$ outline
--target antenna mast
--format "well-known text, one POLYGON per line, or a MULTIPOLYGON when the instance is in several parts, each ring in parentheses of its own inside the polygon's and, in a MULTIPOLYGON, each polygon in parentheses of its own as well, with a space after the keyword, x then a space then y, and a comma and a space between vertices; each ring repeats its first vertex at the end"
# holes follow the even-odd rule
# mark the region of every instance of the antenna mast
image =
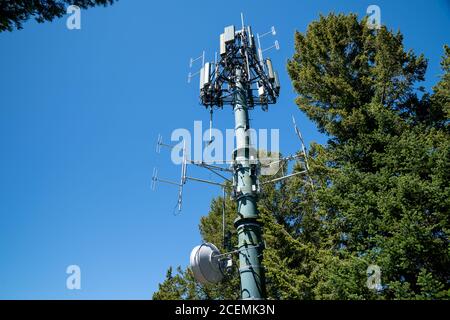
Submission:
MULTIPOLYGON (((268 111, 268 104, 275 104, 279 95, 280 89, 278 74, 273 68, 271 60, 263 57, 263 53, 273 48, 279 49, 278 41, 268 48, 261 49, 261 39, 268 35, 276 35, 275 27, 260 35, 256 33, 256 42, 250 26, 245 26, 243 17, 241 13, 241 29, 236 31, 234 25, 228 26, 220 36, 220 52, 215 54, 214 62, 205 62, 205 52, 196 58, 190 58, 190 69, 195 61, 201 61, 201 69, 188 75, 188 83, 194 76, 199 75, 200 83, 200 102, 210 113, 210 138, 207 145, 212 144, 212 114, 214 109, 222 109, 224 105, 229 105, 233 108, 236 148, 232 154, 231 161, 225 160, 218 162, 192 161, 187 155, 185 142, 182 149, 183 157, 180 182, 159 178, 157 169, 154 169, 152 180, 152 190, 158 182, 173 185, 179 188, 177 206, 180 213, 183 199, 183 187, 188 180, 219 186, 223 189, 223 201, 225 201, 226 182, 218 182, 214 180, 207 180, 187 175, 188 164, 206 169, 222 179, 232 184, 231 196, 237 203, 237 217, 234 222, 238 237, 238 249, 222 254, 213 244, 205 243, 192 249, 190 260, 191 268, 198 282, 212 284, 219 282, 232 266, 231 254, 238 254, 242 299, 266 299, 265 277, 262 262, 264 243, 262 237, 262 229, 257 208, 258 198, 262 185, 278 182, 299 175, 308 175, 309 168, 307 152, 302 136, 293 118, 294 129, 301 142, 302 151, 277 160, 261 163, 256 150, 251 145, 250 134, 249 111, 260 105, 263 111, 268 111), (283 168, 290 160, 297 160, 302 164, 303 170, 279 177, 278 172, 269 174, 273 177, 261 184, 259 179, 267 170, 271 172, 272 164, 283 168), (223 167, 218 164, 229 165, 229 167, 223 167), (231 179, 224 176, 231 175, 231 179)), ((229 250, 230 233, 225 231, 225 207, 223 207, 222 228, 224 249, 229 250)), ((174 146, 163 142, 162 137, 158 136, 156 151, 159 153, 162 146, 173 150, 174 146)), ((310 185, 314 188, 312 180, 309 176, 310 185)))
MULTIPOLYGON (((196 281, 207 284, 213 284, 222 280, 225 274, 231 270, 232 263, 231 254, 239 254, 239 272, 241 283, 241 299, 266 299, 266 287, 264 271, 262 263, 264 244, 257 206, 258 199, 261 188, 264 184, 275 183, 299 175, 308 175, 309 168, 308 157, 302 136, 293 118, 294 129, 301 142, 302 151, 277 160, 266 159, 261 163, 256 149, 251 146, 249 111, 260 105, 263 111, 267 111, 269 104, 275 104, 281 89, 278 74, 273 68, 271 59, 263 57, 263 53, 273 48, 280 49, 278 41, 274 41, 273 45, 264 49, 261 48, 261 38, 270 35, 276 35, 275 27, 271 27, 270 31, 254 36, 251 27, 244 24, 244 16, 241 13, 241 29, 236 31, 234 25, 228 26, 220 36, 220 52, 215 54, 214 62, 205 62, 205 50, 199 57, 190 59, 189 66, 192 70, 194 62, 201 61, 201 68, 196 73, 189 72, 188 83, 198 74, 200 81, 200 102, 210 113, 210 136, 207 147, 213 142, 212 133, 212 115, 214 109, 222 109, 225 104, 231 106, 234 113, 234 126, 236 141, 236 147, 232 154, 231 161, 225 160, 210 162, 192 160, 188 157, 185 142, 182 149, 183 157, 180 182, 159 178, 157 169, 153 170, 152 189, 160 182, 178 187, 177 212, 181 211, 183 199, 183 188, 187 181, 194 181, 218 186, 223 189, 223 201, 225 201, 226 180, 232 184, 231 197, 237 202, 237 217, 234 222, 238 237, 238 246, 236 250, 221 254, 216 246, 210 243, 205 243, 192 249, 190 263, 196 281), (224 182, 203 179, 187 175, 188 165, 204 168, 221 178, 224 182), (284 167, 291 160, 299 161, 303 169, 280 177, 277 172, 269 174, 273 165, 284 167), (262 174, 274 177, 261 184, 259 178, 262 174), (232 175, 228 179, 225 175, 232 175), (220 165, 230 165, 225 167, 220 165)), ((225 231, 225 207, 223 207, 222 230, 224 249, 229 250, 230 233, 225 231)), ((161 147, 172 149, 176 146, 164 143, 159 134, 156 149, 159 154, 161 147)), ((312 180, 309 176, 311 186, 314 187, 312 180)))
MULTIPOLYGON (((234 25, 228 26, 220 36, 220 58, 215 64, 215 68, 211 68, 211 63, 206 62, 200 71, 200 103, 209 109, 216 108, 221 108, 225 105, 231 105, 234 111, 236 144, 232 157, 233 192, 238 208, 237 217, 234 223, 238 236, 239 268, 241 284, 241 299, 264 299, 266 296, 264 271, 261 263, 264 246, 262 236, 262 229, 257 208, 259 186, 260 164, 255 150, 250 147, 249 120, 249 111, 257 105, 262 106, 263 110, 267 110, 269 104, 275 104, 279 93, 280 87, 277 73, 273 69, 270 59, 261 60, 263 49, 256 47, 255 39, 250 26, 245 26, 243 16, 241 15, 242 30, 236 30, 234 25)), ((275 34, 274 27, 268 33, 275 34)), ((273 47, 279 48, 277 41, 273 47)))

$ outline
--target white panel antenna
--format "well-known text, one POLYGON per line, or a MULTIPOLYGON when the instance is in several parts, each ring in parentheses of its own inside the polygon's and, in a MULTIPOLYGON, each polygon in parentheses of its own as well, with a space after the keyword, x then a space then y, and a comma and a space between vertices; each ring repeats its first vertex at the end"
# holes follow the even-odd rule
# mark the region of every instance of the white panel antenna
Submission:
POLYGON ((225 27, 224 31, 224 35, 223 37, 225 44, 227 44, 234 41, 235 39, 235 27, 234 25, 230 25, 230 26, 225 27))

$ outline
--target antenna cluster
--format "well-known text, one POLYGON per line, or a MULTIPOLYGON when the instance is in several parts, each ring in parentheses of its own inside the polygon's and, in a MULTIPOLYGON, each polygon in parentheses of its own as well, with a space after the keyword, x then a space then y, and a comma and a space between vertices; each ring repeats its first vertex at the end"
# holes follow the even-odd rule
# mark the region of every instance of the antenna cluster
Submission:
POLYGON ((241 30, 235 30, 235 25, 226 26, 220 37, 220 48, 219 57, 217 57, 217 52, 214 62, 205 62, 204 57, 204 50, 203 55, 195 59, 190 58, 190 67, 192 68, 193 62, 202 59, 202 66, 200 70, 194 73, 189 72, 188 79, 189 83, 194 75, 199 75, 200 91, 200 102, 206 107, 217 107, 221 108, 225 105, 235 105, 234 94, 237 80, 235 71, 238 67, 242 72, 241 77, 246 78, 246 104, 250 109, 259 104, 266 111, 269 104, 275 104, 280 92, 280 85, 278 73, 274 70, 271 59, 263 59, 263 52, 274 48, 278 50, 280 48, 277 40, 273 45, 264 49, 261 46, 261 39, 268 35, 276 35, 275 26, 271 30, 261 35, 257 34, 257 44, 255 41, 255 37, 250 26, 243 26, 241 30))

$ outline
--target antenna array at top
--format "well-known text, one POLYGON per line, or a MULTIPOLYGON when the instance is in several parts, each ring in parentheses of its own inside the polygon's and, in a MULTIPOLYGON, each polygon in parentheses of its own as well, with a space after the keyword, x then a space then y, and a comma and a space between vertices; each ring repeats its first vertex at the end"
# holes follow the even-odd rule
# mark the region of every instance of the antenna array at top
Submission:
MULTIPOLYGON (((252 108, 256 105, 261 105, 263 110, 267 110, 268 104, 275 104, 280 91, 280 86, 278 74, 273 68, 271 60, 263 58, 263 52, 274 48, 279 50, 279 44, 276 40, 273 45, 265 49, 261 48, 261 38, 267 35, 276 35, 275 27, 273 27, 267 32, 261 35, 257 34, 257 45, 250 26, 245 26, 242 16, 242 30, 236 30, 234 25, 225 27, 224 31, 220 36, 220 50, 218 60, 216 55, 215 62, 203 62, 201 70, 193 74, 189 72, 189 81, 194 75, 199 74, 200 82, 200 96, 201 104, 207 107, 222 107, 227 104, 232 105, 235 103, 233 94, 236 81, 235 69, 238 68, 242 70, 242 76, 246 78, 247 88, 246 100, 248 108, 252 108)), ((191 59, 190 67, 195 60, 191 59)))

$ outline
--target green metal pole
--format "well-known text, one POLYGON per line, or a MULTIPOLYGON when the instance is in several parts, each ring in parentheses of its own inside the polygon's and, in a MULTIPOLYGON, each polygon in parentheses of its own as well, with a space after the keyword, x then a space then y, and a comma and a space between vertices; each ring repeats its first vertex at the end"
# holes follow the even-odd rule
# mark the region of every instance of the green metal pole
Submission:
POLYGON ((236 165, 234 171, 236 186, 238 216, 234 222, 238 235, 239 263, 239 269, 241 284, 241 299, 265 299, 265 280, 264 271, 261 263, 263 250, 262 231, 261 223, 257 220, 258 216, 256 187, 257 181, 257 170, 252 170, 249 130, 249 119, 247 101, 247 83, 243 76, 242 70, 237 66, 235 74, 234 110, 235 120, 236 150, 233 157, 236 161, 236 165))

